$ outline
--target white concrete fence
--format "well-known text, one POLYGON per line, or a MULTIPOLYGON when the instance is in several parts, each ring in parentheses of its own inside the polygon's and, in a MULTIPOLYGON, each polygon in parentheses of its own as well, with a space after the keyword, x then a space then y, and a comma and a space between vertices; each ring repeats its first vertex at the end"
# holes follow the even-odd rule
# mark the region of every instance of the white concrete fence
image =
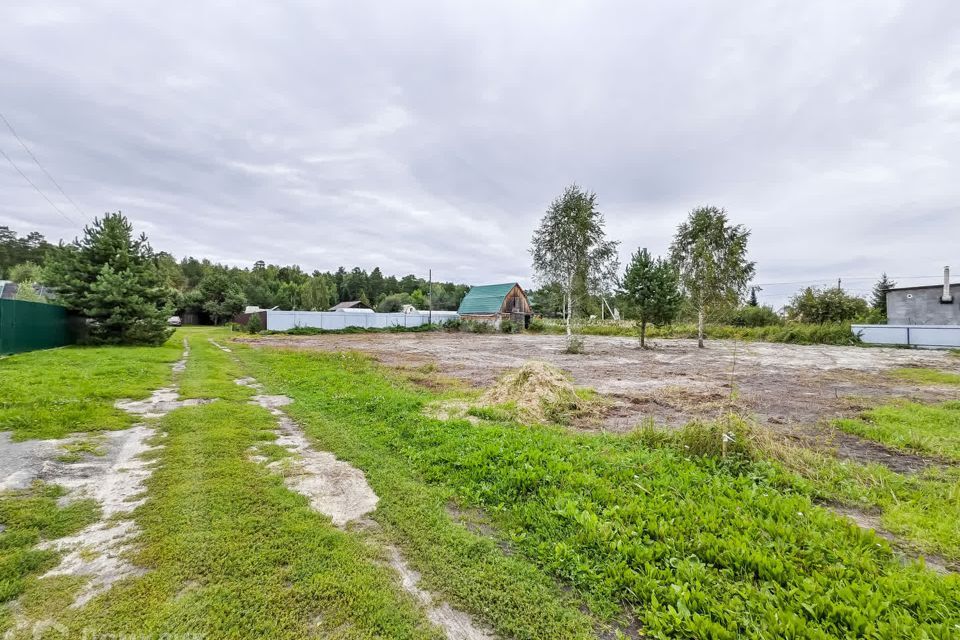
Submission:
MULTIPOLYGON (((403 313, 324 312, 323 312, 267 310, 266 330, 284 331, 298 327, 308 327, 329 330, 341 330, 349 327, 368 328, 415 327, 430 323, 431 314, 427 312, 403 313)), ((432 311, 432 321, 435 325, 459 318, 456 311, 432 311)))
POLYGON ((912 346, 934 348, 960 348, 960 326, 954 325, 872 325, 854 324, 852 328, 853 333, 859 335, 862 341, 867 344, 912 346))

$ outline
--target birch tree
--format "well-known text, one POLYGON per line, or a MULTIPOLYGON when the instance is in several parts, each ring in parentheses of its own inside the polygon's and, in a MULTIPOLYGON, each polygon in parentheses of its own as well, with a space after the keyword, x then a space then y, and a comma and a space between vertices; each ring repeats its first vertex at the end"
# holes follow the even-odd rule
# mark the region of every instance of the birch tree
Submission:
POLYGON ((741 225, 730 226, 725 209, 710 206, 693 209, 686 221, 680 224, 671 247, 671 259, 679 272, 682 286, 698 316, 698 346, 703 349, 705 317, 715 311, 736 305, 742 297, 755 271, 755 263, 747 260, 747 241, 751 232, 741 225))
POLYGON ((581 289, 588 294, 600 292, 613 280, 618 267, 617 252, 618 242, 606 240, 603 215, 597 210, 597 196, 572 183, 551 203, 532 239, 531 252, 535 277, 542 286, 558 285, 562 291, 566 334, 572 336, 572 319, 576 312, 578 299, 574 291, 581 289))

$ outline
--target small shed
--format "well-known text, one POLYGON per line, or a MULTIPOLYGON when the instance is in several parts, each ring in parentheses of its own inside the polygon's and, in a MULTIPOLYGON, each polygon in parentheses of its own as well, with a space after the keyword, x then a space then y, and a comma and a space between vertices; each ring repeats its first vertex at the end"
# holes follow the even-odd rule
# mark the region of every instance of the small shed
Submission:
POLYGON ((476 286, 472 287, 463 299, 458 310, 460 316, 466 319, 490 322, 499 327, 501 321, 505 318, 524 328, 528 328, 531 315, 531 308, 526 294, 518 283, 497 284, 476 286))
POLYGON ((344 301, 330 308, 329 311, 334 312, 372 312, 372 309, 361 301, 344 301))

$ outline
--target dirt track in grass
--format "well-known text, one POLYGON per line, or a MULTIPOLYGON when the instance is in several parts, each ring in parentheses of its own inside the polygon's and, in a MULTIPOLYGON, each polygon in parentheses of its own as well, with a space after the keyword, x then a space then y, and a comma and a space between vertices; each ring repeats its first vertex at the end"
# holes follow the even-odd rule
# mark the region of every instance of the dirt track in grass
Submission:
POLYGON ((753 342, 709 341, 707 348, 700 351, 692 340, 654 340, 654 349, 640 350, 634 338, 586 336, 586 354, 563 354, 565 337, 548 335, 487 335, 452 333, 414 334, 364 334, 304 336, 270 336, 242 339, 260 345, 329 351, 355 350, 369 353, 386 366, 413 368, 433 363, 442 375, 457 378, 474 387, 488 387, 505 370, 517 368, 529 360, 542 360, 558 366, 570 374, 577 385, 592 388, 607 398, 610 405, 601 423, 578 425, 582 428, 627 432, 650 418, 658 425, 678 426, 695 419, 712 419, 734 410, 748 414, 786 436, 807 445, 836 449, 840 456, 882 463, 901 472, 926 467, 928 461, 918 456, 905 455, 825 427, 830 419, 855 416, 866 408, 898 398, 929 402, 958 399, 957 387, 913 383, 891 376, 891 370, 907 367, 926 367, 948 371, 960 371, 960 360, 941 351, 831 346, 825 345, 804 346, 753 342))

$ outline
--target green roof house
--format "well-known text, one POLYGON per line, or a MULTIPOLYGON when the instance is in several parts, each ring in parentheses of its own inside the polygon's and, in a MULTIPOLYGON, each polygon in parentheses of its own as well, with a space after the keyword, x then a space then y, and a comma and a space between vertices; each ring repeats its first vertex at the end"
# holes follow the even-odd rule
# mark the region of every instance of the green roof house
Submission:
POLYGON ((462 317, 473 320, 487 321, 499 326, 502 319, 506 318, 523 327, 528 327, 531 314, 531 308, 526 295, 522 288, 516 283, 473 286, 462 301, 457 313, 462 317))

